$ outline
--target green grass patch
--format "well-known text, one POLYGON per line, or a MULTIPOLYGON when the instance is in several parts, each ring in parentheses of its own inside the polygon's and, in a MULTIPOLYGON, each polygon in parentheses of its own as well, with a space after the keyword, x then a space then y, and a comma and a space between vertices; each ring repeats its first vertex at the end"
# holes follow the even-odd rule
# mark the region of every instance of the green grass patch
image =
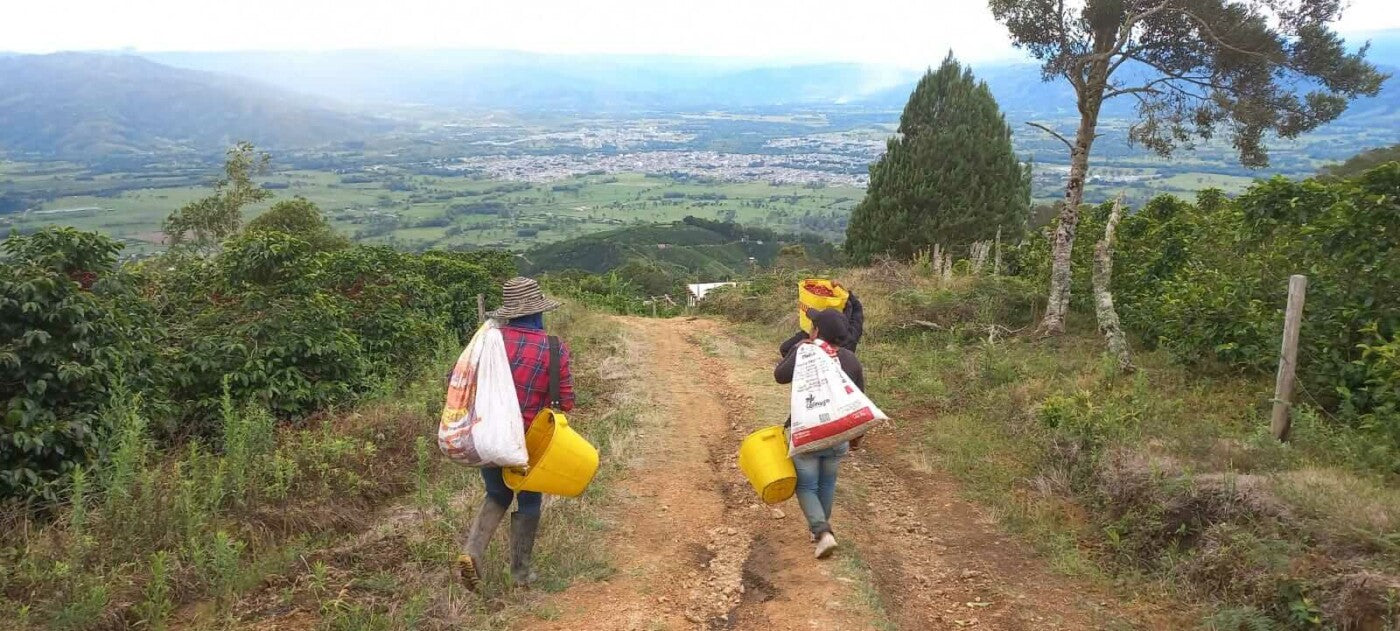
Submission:
POLYGON ((855 601, 854 605, 863 611, 870 612, 871 617, 868 621, 872 626, 880 631, 897 631, 898 627, 890 620, 885 602, 874 582, 869 568, 854 548, 848 546, 841 554, 837 572, 838 576, 852 582, 855 588, 853 597, 855 601))

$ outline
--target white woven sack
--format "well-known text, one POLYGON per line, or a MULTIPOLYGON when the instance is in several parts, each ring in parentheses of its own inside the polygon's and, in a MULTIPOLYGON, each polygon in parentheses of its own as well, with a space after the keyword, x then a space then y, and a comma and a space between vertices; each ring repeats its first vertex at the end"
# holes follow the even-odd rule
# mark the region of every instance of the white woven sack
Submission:
POLYGON ((791 391, 791 425, 789 435, 789 455, 813 452, 840 444, 862 435, 880 421, 888 418, 852 381, 840 366, 834 348, 822 341, 798 345, 791 391))

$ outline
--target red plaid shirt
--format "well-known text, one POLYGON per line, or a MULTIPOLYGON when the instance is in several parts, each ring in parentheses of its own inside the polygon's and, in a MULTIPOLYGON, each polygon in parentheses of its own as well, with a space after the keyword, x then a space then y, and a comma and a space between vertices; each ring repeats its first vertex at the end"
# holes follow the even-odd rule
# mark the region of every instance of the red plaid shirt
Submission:
MULTIPOLYGON (((511 327, 500 328, 511 367, 524 422, 527 428, 538 413, 550 405, 548 389, 549 383, 549 363, 548 334, 543 331, 511 327)), ((573 385, 570 367, 570 354, 568 345, 561 341, 560 398, 562 411, 571 411, 574 403, 573 385)))

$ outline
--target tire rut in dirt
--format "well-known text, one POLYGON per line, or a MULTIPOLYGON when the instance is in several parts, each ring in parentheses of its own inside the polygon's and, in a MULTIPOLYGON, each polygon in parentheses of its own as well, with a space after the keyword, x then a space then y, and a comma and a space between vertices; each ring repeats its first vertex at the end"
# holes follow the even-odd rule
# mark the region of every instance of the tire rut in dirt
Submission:
MULTIPOLYGON (((743 514, 744 507, 748 506, 745 489, 726 479, 727 461, 731 459, 724 444, 711 444, 706 461, 715 476, 704 491, 717 494, 722 498, 724 509, 721 523, 709 529, 709 542, 697 552, 700 570, 690 581, 690 598, 685 615, 688 620, 712 631, 733 629, 737 611, 750 599, 749 592, 751 569, 755 540, 753 528, 743 514)), ((726 414, 732 413, 726 401, 726 414)))
POLYGON ((742 579, 744 588, 743 597, 737 606, 728 615, 729 625, 725 629, 745 629, 760 628, 769 621, 758 611, 761 605, 777 598, 781 595, 781 590, 774 583, 774 576, 779 568, 779 563, 772 539, 760 533, 753 541, 749 556, 743 567, 742 579))
MULTIPOLYGON (((709 444, 706 462, 714 474, 709 492, 720 494, 723 502, 722 524, 711 529, 707 551, 711 556, 703 566, 704 571, 694 581, 686 618, 712 631, 733 629, 746 602, 767 602, 777 592, 770 581, 756 572, 754 562, 755 545, 762 542, 753 535, 756 529, 751 516, 744 513, 753 504, 748 489, 734 481, 733 471, 737 466, 733 448, 738 442, 739 428, 748 411, 747 398, 726 378, 727 366, 707 356, 701 362, 700 370, 708 390, 715 394, 723 408, 728 429, 720 440, 709 444), (753 586, 761 586, 758 593, 750 593, 753 586)), ((696 338, 686 338, 694 346, 700 345, 696 338)))

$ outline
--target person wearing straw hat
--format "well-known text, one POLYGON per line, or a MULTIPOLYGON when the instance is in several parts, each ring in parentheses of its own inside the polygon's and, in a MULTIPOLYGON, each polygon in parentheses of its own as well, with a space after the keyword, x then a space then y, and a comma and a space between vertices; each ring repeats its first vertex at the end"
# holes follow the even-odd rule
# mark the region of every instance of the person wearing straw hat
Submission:
MULTIPOLYGON (((550 336, 545 332, 543 314, 559 307, 560 303, 544 296, 537 281, 517 276, 503 285, 503 307, 486 314, 500 324, 524 424, 527 429, 537 414, 550 405, 549 386, 550 336)), ((541 515, 542 496, 539 492, 522 491, 516 494, 506 485, 500 468, 482 468, 481 473, 485 485, 486 495, 468 533, 459 563, 462 579, 470 590, 477 591, 480 587, 481 568, 487 546, 513 502, 518 506, 511 519, 510 536, 511 575, 516 585, 526 587, 537 578, 531 568, 531 557, 541 515)), ((560 342, 559 401, 562 412, 573 409, 574 395, 567 344, 560 342)))

